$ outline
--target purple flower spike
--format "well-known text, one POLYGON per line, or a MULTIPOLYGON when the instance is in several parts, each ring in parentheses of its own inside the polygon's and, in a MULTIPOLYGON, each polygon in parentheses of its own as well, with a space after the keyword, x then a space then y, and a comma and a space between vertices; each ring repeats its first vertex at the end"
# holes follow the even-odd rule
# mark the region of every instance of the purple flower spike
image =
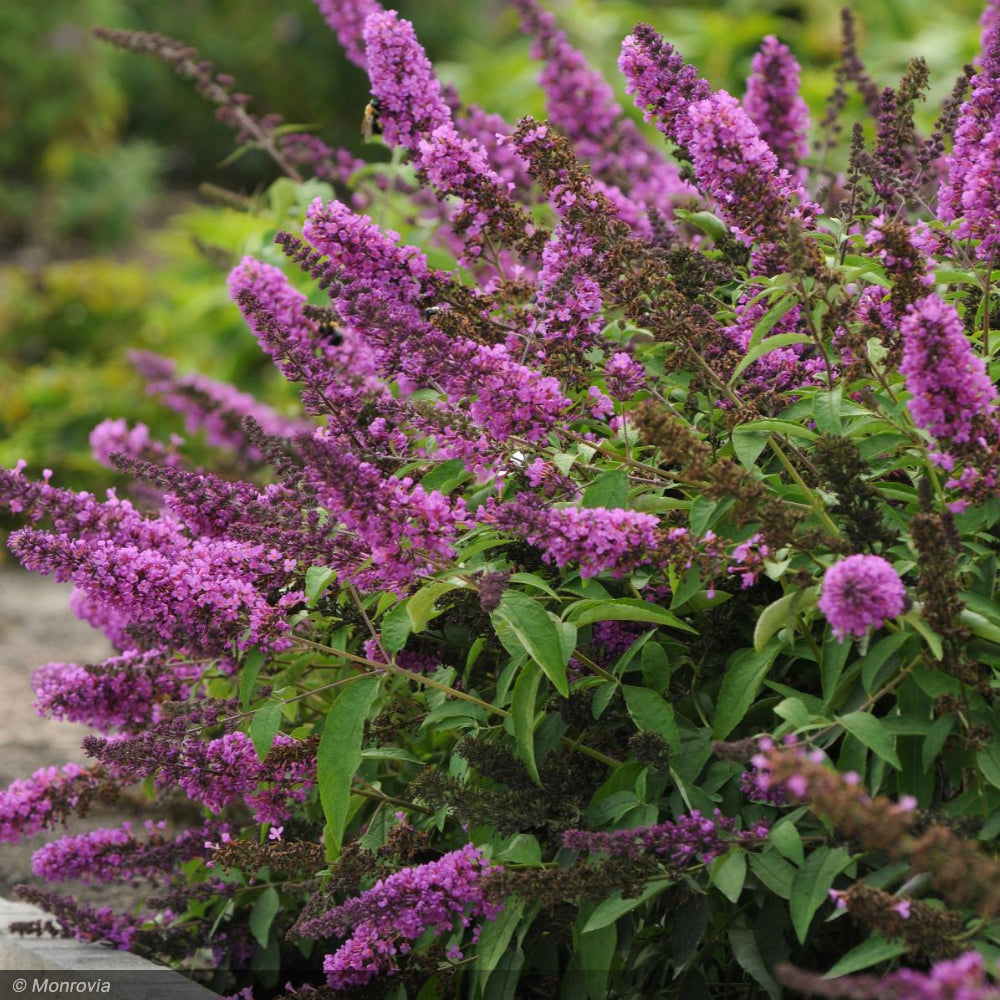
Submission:
POLYGON ((678 145, 686 145, 691 137, 691 126, 686 114, 687 108, 693 103, 708 98, 712 92, 709 84, 699 76, 695 68, 686 64, 680 54, 649 25, 641 24, 624 39, 618 65, 627 81, 626 91, 634 96, 636 106, 643 110, 646 122, 653 122, 658 130, 678 145))
POLYGON ((531 544, 543 549, 543 560, 561 568, 572 562, 579 563, 581 576, 587 578, 606 571, 620 577, 651 559, 657 545, 658 518, 650 514, 623 509, 565 507, 548 509, 530 494, 522 494, 512 501, 501 505, 488 505, 481 509, 480 519, 501 529, 521 535, 531 544))
POLYGON ((542 10, 536 0, 515 0, 523 31, 534 36, 532 57, 546 60, 540 81, 547 96, 548 119, 568 137, 578 155, 589 163, 596 180, 616 187, 635 202, 655 205, 665 216, 671 212, 670 196, 691 191, 680 179, 678 169, 649 144, 632 121, 624 115, 607 82, 589 66, 583 54, 572 46, 551 13, 542 10))
POLYGON ((737 100, 723 90, 706 99, 696 102, 687 109, 688 147, 700 189, 718 204, 724 217, 737 228, 746 242, 774 239, 782 230, 791 216, 811 214, 814 206, 807 202, 804 191, 794 183, 786 170, 780 169, 777 158, 737 100), (807 203, 795 211, 792 206, 793 195, 807 203))
POLYGON ((773 36, 767 36, 753 59, 752 74, 748 79, 743 105, 747 113, 758 129, 761 137, 776 155, 779 164, 802 180, 801 174, 797 173, 802 159, 808 155, 809 147, 808 142, 809 118, 808 109, 799 92, 800 67, 788 48, 773 36))
POLYGON ((963 443, 974 439, 976 417, 986 416, 993 408, 992 401, 996 394, 981 358, 975 354, 965 335, 962 322, 955 309, 935 295, 929 295, 913 304, 900 323, 903 340, 903 355, 899 370, 906 378, 907 389, 913 394, 909 407, 916 424, 937 439, 963 443))
POLYGON ((443 90, 423 49, 417 39, 411 22, 401 18, 393 11, 379 11, 366 18, 364 36, 367 53, 367 68, 371 79, 373 93, 381 102, 379 119, 385 141, 389 146, 401 146, 413 150, 425 138, 441 126, 451 125, 451 113, 445 99, 443 90))
MULTIPOLYGON (((503 907, 486 900, 482 884, 484 875, 504 870, 491 864, 477 847, 470 843, 432 862, 402 869, 376 883, 371 889, 313 920, 299 924, 298 929, 304 937, 327 937, 337 934, 350 936, 335 954, 325 956, 324 965, 328 984, 338 989, 365 985, 378 975, 392 974, 397 968, 397 956, 407 954, 413 942, 428 930, 441 934, 451 930, 456 921, 466 928, 474 922, 496 919, 503 907)), ((478 925, 473 933, 474 941, 478 933, 478 925)))
POLYGON ((983 241, 976 251, 981 260, 997 252, 998 242, 996 219, 1000 210, 1000 87, 1000 32, 997 28, 998 18, 992 3, 982 18, 984 49, 982 67, 973 79, 970 97, 962 106, 955 134, 953 150, 946 160, 948 173, 938 192, 938 216, 947 222, 962 218, 955 235, 961 239, 971 238, 983 241))
POLYGON ((888 620, 902 614, 907 604, 906 590, 896 571, 889 562, 879 556, 857 554, 848 557, 830 567, 825 574, 818 606, 830 623, 835 635, 842 640, 847 636, 863 637, 870 628, 879 628, 888 620))

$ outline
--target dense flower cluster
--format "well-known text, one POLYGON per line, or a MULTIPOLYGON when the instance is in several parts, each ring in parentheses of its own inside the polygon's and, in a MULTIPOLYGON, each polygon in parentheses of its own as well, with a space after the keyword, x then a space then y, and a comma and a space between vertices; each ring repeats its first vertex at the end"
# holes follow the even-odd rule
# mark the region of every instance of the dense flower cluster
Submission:
POLYGON ((182 701, 189 695, 191 682, 199 677, 205 666, 199 662, 173 661, 158 649, 142 652, 131 650, 95 665, 80 665, 72 663, 50 663, 39 668, 32 677, 36 695, 35 710, 41 716, 86 724, 106 733, 113 729, 136 730, 158 719, 158 708, 163 701, 182 701))
POLYGON ((85 883, 112 883, 118 881, 161 880, 175 874, 180 865, 189 860, 207 855, 206 840, 219 838, 229 831, 226 823, 188 827, 173 837, 165 836, 166 822, 146 821, 146 838, 137 837, 130 822, 126 822, 120 828, 95 830, 88 833, 64 837, 43 846, 31 857, 34 874, 48 882, 75 880, 85 883))
POLYGON ((494 920, 503 907, 485 899, 482 882, 486 874, 503 870, 488 861, 477 847, 470 843, 432 862, 400 870, 376 883, 372 888, 315 919, 298 926, 305 937, 348 936, 343 945, 323 961, 328 983, 337 989, 365 985, 377 976, 395 971, 398 957, 408 953, 412 943, 428 930, 440 935, 448 932, 457 924, 463 927, 473 926, 475 921, 494 920))
POLYGON ((562 834, 562 844, 566 849, 608 854, 613 857, 638 857, 644 854, 652 855, 669 865, 680 867, 697 863, 708 864, 714 858, 724 853, 735 843, 766 838, 768 831, 767 823, 758 823, 746 831, 737 830, 735 821, 716 810, 713 817, 704 816, 696 809, 689 814, 681 816, 675 821, 669 821, 651 826, 620 830, 609 833, 600 831, 569 830, 562 834))
POLYGON ((969 442, 975 432, 976 418, 991 413, 996 392, 986 372, 983 360, 975 354, 964 334, 963 325, 955 309, 935 295, 929 295, 914 304, 902 320, 903 354, 900 371, 907 378, 907 386, 913 397, 909 406, 917 425, 939 440, 960 443, 969 442))
POLYGON ((892 565, 882 557, 856 554, 837 562, 825 572, 818 606, 829 621, 834 633, 842 639, 849 635, 861 638, 872 628, 879 628, 888 620, 902 613, 907 605, 906 589, 892 565))
POLYGON ((845 976, 829 979, 786 965, 779 966, 778 975, 783 983, 793 989, 815 996, 856 1000, 999 1000, 1000 989, 988 980, 983 956, 979 952, 968 951, 956 959, 938 962, 926 972, 909 969, 902 969, 881 977, 868 974, 845 976))
POLYGON ((620 576, 650 559, 657 546, 658 519, 653 515, 621 509, 570 507, 548 508, 528 494, 504 504, 492 504, 481 512, 480 519, 500 530, 516 532, 542 550, 544 560, 560 568, 571 563, 579 563, 581 575, 587 577, 607 572, 620 576))
POLYGON ((100 768, 87 768, 71 763, 61 768, 51 767, 39 769, 29 778, 16 780, 0 794, 0 842, 14 842, 53 827, 74 812, 85 810, 89 801, 107 787, 105 776, 100 768))
POLYGON ((752 62, 752 74, 747 80, 746 91, 742 103, 749 117, 758 128, 761 139, 774 153, 780 166, 795 174, 800 181, 804 179, 804 169, 799 166, 809 152, 808 137, 810 123, 808 109, 799 92, 800 67, 788 47, 769 34, 763 41, 752 62))
POLYGON ((972 83, 972 92, 962 107, 955 132, 954 148, 947 159, 948 173, 938 192, 938 215, 945 221, 960 220, 957 231, 959 238, 972 238, 980 241, 975 252, 981 259, 992 259, 999 245, 996 224, 998 206, 996 181, 1000 167, 1000 35, 996 28, 995 5, 988 4, 984 19, 982 64, 972 83))

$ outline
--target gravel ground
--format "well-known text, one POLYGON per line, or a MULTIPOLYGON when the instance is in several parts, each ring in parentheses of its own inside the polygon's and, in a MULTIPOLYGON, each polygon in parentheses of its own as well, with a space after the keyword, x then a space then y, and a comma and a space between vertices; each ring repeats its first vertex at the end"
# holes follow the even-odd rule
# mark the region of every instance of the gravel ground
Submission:
MULTIPOLYGON (((81 739, 91 731, 83 726, 38 718, 32 709, 33 695, 30 678, 35 668, 50 661, 87 663, 101 661, 115 652, 101 634, 77 619, 67 605, 72 585, 55 583, 51 579, 3 565, 0 569, 0 690, 4 702, 0 715, 0 789, 42 767, 88 760, 80 748, 81 739)), ((9 896, 11 887, 20 882, 39 884, 31 872, 31 853, 46 840, 56 839, 66 831, 59 830, 15 844, 0 843, 0 895, 9 896)), ((144 893, 131 887, 85 887, 72 883, 51 888, 85 900, 127 909, 144 893)), ((125 818, 141 822, 146 817, 127 806, 121 809, 98 808, 84 820, 71 820, 70 832, 120 824, 125 818)))

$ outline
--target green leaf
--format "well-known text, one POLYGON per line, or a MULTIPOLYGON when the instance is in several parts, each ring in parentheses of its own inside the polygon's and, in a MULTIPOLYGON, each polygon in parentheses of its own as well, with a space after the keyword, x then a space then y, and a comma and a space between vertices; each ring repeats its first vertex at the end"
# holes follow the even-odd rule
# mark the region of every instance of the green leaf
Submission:
POLYGON ((740 426, 746 431, 755 430, 780 433, 790 437, 799 437, 811 442, 816 440, 818 436, 816 432, 805 426, 788 421, 772 418, 765 418, 746 423, 740 426))
POLYGON ((710 864, 708 870, 709 878, 729 901, 735 904, 741 895, 747 872, 747 856, 741 848, 734 846, 723 855, 714 859, 710 864))
POLYGON ((769 830, 768 839, 782 856, 792 862, 797 866, 801 866, 804 861, 804 850, 802 838, 795 824, 789 821, 784 821, 777 824, 769 830))
POLYGON ((481 929, 478 940, 475 962, 473 966, 476 974, 475 985, 476 997, 482 997, 491 974, 496 970, 509 945, 526 905, 524 901, 515 896, 506 901, 504 908, 495 920, 486 922, 481 929))
POLYGON ((904 941, 889 941, 874 933, 869 939, 853 948, 840 958, 837 962, 822 978, 830 979, 864 970, 878 963, 892 959, 906 953, 908 947, 904 941))
POLYGON ((244 712, 248 711, 250 704, 253 699, 253 693, 259 673, 266 659, 265 655, 260 649, 254 649, 248 653, 240 670, 239 695, 241 707, 244 712))
POLYGON ((532 587, 541 591, 554 598, 558 598, 557 594, 545 580, 535 574, 524 572, 512 573, 509 579, 509 583, 520 583, 532 587))
POLYGON ((541 847, 536 837, 528 834, 516 834, 504 849, 496 853, 495 860, 510 863, 537 865, 541 865, 542 861, 541 847))
POLYGON ((920 617, 922 607, 919 602, 914 602, 913 608, 901 617, 918 632, 925 641, 936 659, 940 661, 943 657, 943 649, 941 637, 930 628, 920 617))
POLYGON ((836 690, 836 685, 840 678, 854 641, 851 637, 841 639, 834 636, 831 630, 827 635, 822 649, 821 672, 821 689, 823 693, 825 705, 829 705, 833 700, 836 690))
POLYGON ((541 788, 541 783, 535 759, 534 745, 535 703, 541 677, 541 673, 533 661, 528 661, 520 673, 513 689, 511 712, 517 755, 524 764, 533 782, 541 788))
POLYGON ((798 302, 797 296, 787 294, 782 294, 755 325, 748 348, 753 348, 764 340, 779 320, 790 311, 798 302))
POLYGON ((874 680, 883 664, 904 645, 910 636, 905 632, 900 631, 892 634, 878 641, 861 660, 862 668, 862 683, 867 694, 871 694, 873 690, 874 680))
POLYGON ((808 333, 800 332, 778 334, 768 338, 750 348, 737 365, 729 381, 731 387, 749 366, 775 349, 801 343, 809 342, 811 338, 808 333))
POLYGON ((267 948, 271 926, 279 910, 280 902, 278 893, 273 886, 269 886, 258 894, 251 908, 248 922, 250 931, 262 948, 267 948))
POLYGON ((738 427, 733 430, 732 437, 733 450, 741 463, 748 470, 755 468, 757 460, 768 443, 769 435, 766 431, 747 431, 742 427, 738 427))
POLYGON ((363 758, 399 760, 414 763, 423 764, 421 760, 409 751, 396 747, 373 747, 361 750, 361 757, 363 758))
POLYGON ((397 653, 404 648, 411 632, 411 623, 407 607, 407 601, 399 601, 389 612, 384 615, 380 623, 381 641, 386 651, 391 654, 397 653))
POLYGON ((264 705, 255 712, 249 728, 249 734, 260 761, 263 761, 270 749, 280 726, 282 715, 282 704, 277 701, 271 701, 264 705))
POLYGON ((604 472, 597 476, 584 492, 581 504, 583 508, 600 508, 617 509, 624 508, 628 502, 629 483, 627 474, 623 471, 614 470, 604 472))
POLYGON ((588 1000, 606 1000, 608 994, 607 983, 618 938, 617 929, 613 924, 600 929, 579 934, 578 945, 571 959, 570 970, 574 959, 578 961, 588 1000))
POLYGON ((506 624, 523 647, 541 668, 562 697, 568 697, 569 691, 566 670, 569 657, 565 656, 560 634, 552 618, 539 603, 523 594, 508 590, 503 595, 500 606, 491 616, 496 629, 497 619, 506 624))
POLYGON ((1000 645, 1000 626, 990 621, 984 616, 975 611, 965 608, 959 612, 959 620, 970 629, 972 633, 978 637, 1000 645))
POLYGON ((983 749, 976 752, 976 760, 983 777, 996 788, 1000 788, 1000 747, 993 741, 983 749))
POLYGON ((828 897, 828 892, 837 876, 850 863, 850 857, 843 847, 833 849, 823 846, 816 849, 806 860, 794 877, 789 909, 793 926, 800 943, 805 943, 807 933, 815 913, 828 897))
POLYGON ((407 610, 413 631, 417 633, 423 631, 427 624, 436 615, 435 603, 439 597, 457 588, 457 584, 445 582, 436 582, 423 588, 410 597, 406 603, 407 610))
POLYGON ((649 602, 639 599, 624 598, 612 601, 584 600, 571 605, 565 616, 570 621, 579 626, 599 621, 624 621, 647 622, 665 625, 696 634, 695 630, 679 619, 669 611, 649 602))
POLYGON ((328 860, 335 860, 339 856, 347 821, 352 779, 361 763, 361 745, 366 717, 377 694, 380 680, 380 676, 366 675, 353 682, 343 690, 327 714, 317 753, 317 782, 326 823, 325 839, 328 860))
POLYGON ((690 211, 682 209, 674 209, 674 216, 689 223, 708 235, 717 243, 725 239, 728 233, 728 228, 725 223, 713 214, 707 211, 690 211))
POLYGON ((853 712, 846 715, 837 717, 835 721, 842 726, 877 756, 891 764, 897 770, 902 770, 902 765, 898 756, 892 739, 883 726, 882 721, 865 712, 853 712))
POLYGON ((337 575, 335 570, 321 566, 310 566, 307 570, 305 576, 305 592, 307 603, 310 608, 314 607, 322 594, 337 575))
POLYGON ((640 895, 634 898, 622 899, 619 892, 600 903, 591 915, 581 933, 588 933, 610 925, 621 917, 643 905, 649 900, 665 890, 673 883, 669 880, 649 883, 640 895))
POLYGON ((817 428, 822 432, 836 435, 840 435, 842 430, 841 415, 841 410, 843 399, 843 385, 838 385, 831 391, 818 392, 813 401, 813 415, 817 428))
POLYGON ((718 698, 712 733, 714 739, 725 739, 745 716, 780 649, 780 643, 772 640, 763 650, 741 649, 729 657, 718 698))
POLYGON ((661 693, 667 688, 672 674, 672 670, 668 656, 663 646, 658 643, 648 643, 642 650, 642 678, 645 686, 661 693))
POLYGON ((814 606, 818 602, 819 586, 813 586, 805 589, 795 590, 787 593, 764 609, 757 621, 754 633, 754 650, 760 654, 774 634, 785 626, 794 624, 797 614, 814 606))
POLYGON ((771 892, 783 899, 787 900, 791 898, 792 886, 796 871, 789 862, 780 857, 775 853, 769 852, 762 854, 750 854, 748 858, 751 871, 771 892))
POLYGON ((680 737, 672 706, 668 703, 656 692, 648 688, 642 687, 623 685, 622 688, 629 714, 640 730, 650 731, 662 737, 668 744, 674 753, 680 752, 680 737))
POLYGON ((953 714, 948 714, 934 720, 927 735, 922 742, 921 764, 925 771, 930 771, 947 738, 954 726, 956 719, 953 714))
POLYGON ((461 459, 453 459, 441 463, 425 475, 420 482, 426 491, 437 491, 444 494, 448 493, 468 478, 470 474, 466 471, 465 462, 461 459))
POLYGON ((782 989, 769 973, 761 953, 754 931, 748 928, 733 928, 727 931, 733 954, 741 968, 763 987, 772 1000, 781 1000, 782 989))

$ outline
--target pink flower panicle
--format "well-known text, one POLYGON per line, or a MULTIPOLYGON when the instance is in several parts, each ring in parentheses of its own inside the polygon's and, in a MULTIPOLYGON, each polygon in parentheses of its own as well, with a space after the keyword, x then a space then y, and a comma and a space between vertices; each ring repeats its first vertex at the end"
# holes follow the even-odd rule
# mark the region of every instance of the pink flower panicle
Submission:
POLYGON ((712 92, 709 84, 699 76, 695 68, 685 63, 680 54, 649 25, 640 24, 623 41, 618 65, 626 80, 626 92, 634 96, 635 103, 643 112, 644 118, 676 144, 686 147, 692 137, 691 124, 686 112, 690 105, 708 98, 712 92))
POLYGON ((368 217, 360 217, 338 202, 324 204, 318 200, 309 208, 303 233, 327 258, 321 269, 338 312, 362 330, 376 353, 379 370, 385 378, 404 378, 416 387, 439 386, 453 403, 467 402, 471 418, 491 439, 501 442, 516 434, 532 441, 542 440, 571 403, 562 395, 557 378, 541 374, 513 360, 505 344, 489 345, 447 336, 425 318, 421 309, 448 276, 432 272, 424 255, 414 247, 396 247, 397 234, 380 230, 368 217))
POLYGON ((73 663, 50 663, 36 670, 32 680, 36 696, 35 711, 40 716, 86 724, 106 733, 114 729, 135 731, 158 719, 159 706, 164 701, 182 701, 188 696, 190 685, 202 672, 202 664, 174 663, 168 655, 159 650, 144 652, 131 650, 95 665, 80 665, 73 663))
POLYGON ((95 604, 110 607, 128 624, 156 637, 154 644, 206 655, 227 655, 234 640, 243 644, 260 642, 273 649, 286 648, 288 627, 283 618, 286 609, 302 601, 302 593, 288 590, 272 605, 266 597, 270 585, 288 582, 296 564, 275 548, 226 540, 194 540, 181 550, 170 552, 107 540, 89 541, 24 527, 10 536, 9 547, 26 568, 74 582, 95 604))
POLYGON ((989 259, 1000 246, 1000 236, 996 222, 1000 207, 1000 33, 996 11, 988 8, 983 17, 983 63, 972 81, 971 92, 960 111, 951 154, 946 158, 947 174, 938 191, 937 215, 944 221, 961 220, 955 234, 958 239, 972 238, 981 241, 975 252, 980 259, 989 259))
POLYGON ((153 439, 147 426, 140 422, 130 428, 125 418, 113 419, 108 418, 96 425, 89 437, 92 453, 96 461, 109 468, 115 468, 110 460, 111 454, 116 452, 147 461, 173 466, 180 464, 180 457, 176 452, 177 447, 184 443, 182 438, 172 434, 170 444, 166 445, 153 439))
POLYGON ((99 767, 86 768, 70 762, 62 768, 50 767, 39 769, 29 778, 16 780, 6 789, 0 792, 0 843, 13 843, 55 826, 82 807, 106 785, 106 778, 99 767))
POLYGON ((146 838, 139 838, 128 821, 116 829, 101 829, 61 838, 45 845, 32 855, 32 869, 36 876, 49 882, 76 880, 86 884, 104 884, 137 880, 160 882, 168 880, 185 861, 207 856, 206 839, 216 840, 230 832, 228 824, 208 823, 186 828, 173 837, 165 835, 166 822, 146 821, 146 838))
MULTIPOLYGON (((652 205, 666 219, 672 214, 671 197, 691 191, 680 178, 678 169, 651 146, 631 120, 624 115, 607 82, 589 66, 583 54, 572 46, 550 12, 542 10, 536 0, 516 0, 522 31, 533 36, 532 57, 546 60, 540 81, 547 96, 548 119, 570 140, 577 155, 589 163, 595 179, 620 190, 621 196, 647 208, 652 205)), ((643 219, 642 232, 648 230, 648 222, 643 219)))
POLYGON ((621 401, 628 401, 642 389, 646 387, 647 382, 645 368, 627 353, 623 352, 617 352, 605 363, 604 372, 606 386, 611 396, 621 401))
POLYGON ((834 564, 825 572, 818 606, 829 621, 835 635, 842 640, 847 636, 863 637, 870 628, 879 628, 888 620, 901 614, 907 605, 906 589, 892 565, 880 556, 855 554, 834 564))
POLYGON ((804 995, 849 998, 853 1000, 1000 1000, 1000 989, 989 980, 982 953, 969 950, 957 958, 938 961, 927 972, 904 968, 883 976, 868 974, 845 975, 831 979, 783 963, 776 967, 776 976, 783 984, 804 995))
POLYGON ((903 374, 912 397, 908 404, 916 424, 938 440, 962 444, 974 439, 977 434, 977 421, 988 416, 994 409, 995 390, 987 374, 984 362, 973 350, 966 336, 961 318, 953 307, 935 295, 929 295, 912 304, 900 324, 903 342, 903 354, 899 370, 903 374))
POLYGON ((348 59, 358 67, 366 68, 364 37, 365 22, 370 15, 382 13, 385 9, 375 0, 314 0, 326 23, 336 35, 348 59))
POLYGON ((809 153, 808 134, 810 123, 808 109, 799 92, 800 67, 788 47, 769 34, 752 60, 752 73, 747 82, 743 105, 749 117, 758 128, 761 138, 773 151, 780 166, 786 169, 802 184, 805 172, 800 163, 809 153))
POLYGON ((348 938, 339 949, 324 959, 328 985, 338 989, 367 985, 376 976, 390 974, 397 970, 397 956, 408 954, 412 942, 429 930, 441 935, 451 931, 457 923, 464 928, 473 927, 473 940, 477 939, 481 922, 496 919, 503 907, 486 899, 482 882, 486 874, 502 872, 502 867, 491 864, 477 847, 470 843, 432 862, 402 869, 377 882, 371 889, 312 920, 299 922, 298 929, 305 938, 317 938, 344 935, 348 938))
POLYGON ((514 500, 501 504, 492 503, 481 508, 479 518, 501 530, 517 534, 542 550, 544 561, 561 568, 573 563, 579 563, 581 576, 587 578, 606 571, 620 578, 651 559, 658 545, 657 532, 659 521, 654 515, 622 509, 567 507, 547 508, 530 494, 522 494, 514 500))
POLYGON ((287 438, 312 428, 306 421, 284 419, 271 408, 229 384, 218 382, 198 374, 178 375, 172 362, 148 352, 134 351, 129 354, 130 359, 147 382, 147 392, 158 396, 167 407, 184 416, 187 432, 204 431, 209 444, 231 449, 253 461, 260 461, 261 455, 247 440, 242 428, 243 417, 251 416, 270 435, 287 438))
POLYGON ((810 218, 816 211, 805 192, 779 164, 777 158, 737 100, 724 91, 719 91, 705 99, 692 104, 686 109, 689 130, 687 145, 695 171, 698 187, 716 203, 723 217, 735 227, 736 235, 748 243, 774 240, 792 217, 810 218))
POLYGON ((635 859, 644 855, 653 855, 674 866, 681 867, 700 863, 707 864, 714 858, 726 852, 734 843, 767 837, 767 824, 759 823, 747 831, 737 831, 735 819, 723 816, 717 808, 711 818, 696 810, 673 821, 667 821, 654 825, 608 832, 577 829, 565 831, 562 835, 563 846, 568 849, 635 859))
POLYGON ((441 86, 424 51, 417 39, 411 23, 391 11, 369 15, 364 30, 368 71, 373 95, 379 100, 381 130, 386 144, 406 148, 419 176, 443 197, 455 197, 457 204, 451 220, 455 231, 463 236, 467 250, 462 261, 473 262, 482 252, 482 233, 494 232, 503 242, 513 244, 536 233, 530 216, 512 201, 510 184, 502 179, 493 168, 487 151, 474 137, 459 134, 441 86))

